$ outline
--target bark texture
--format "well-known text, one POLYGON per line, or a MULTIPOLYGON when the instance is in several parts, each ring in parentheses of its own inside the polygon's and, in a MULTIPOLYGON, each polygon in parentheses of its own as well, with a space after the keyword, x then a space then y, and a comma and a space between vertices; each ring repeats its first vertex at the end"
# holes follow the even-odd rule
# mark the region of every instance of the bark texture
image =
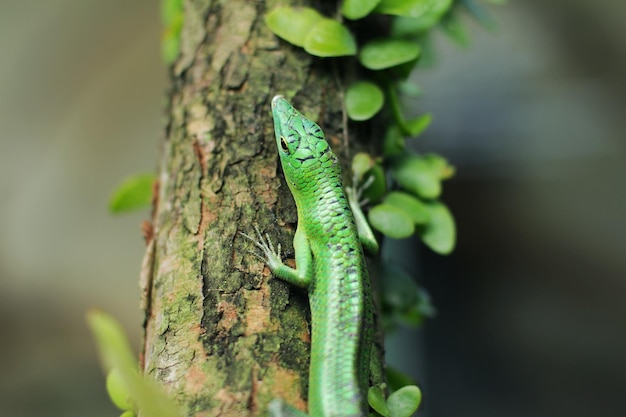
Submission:
POLYGON ((145 321, 144 372, 163 383, 189 416, 247 416, 266 415, 268 401, 277 397, 305 410, 309 353, 308 301, 305 294, 272 277, 270 271, 250 251, 255 249, 238 232, 253 233, 255 223, 289 250, 297 221, 294 202, 279 172, 269 103, 274 94, 283 94, 305 114, 320 123, 337 155, 345 156, 340 90, 330 68, 323 61, 311 59, 306 53, 276 38, 263 23, 264 12, 285 2, 186 0, 184 21, 180 57, 173 66, 168 115, 150 236, 143 272, 145 321))

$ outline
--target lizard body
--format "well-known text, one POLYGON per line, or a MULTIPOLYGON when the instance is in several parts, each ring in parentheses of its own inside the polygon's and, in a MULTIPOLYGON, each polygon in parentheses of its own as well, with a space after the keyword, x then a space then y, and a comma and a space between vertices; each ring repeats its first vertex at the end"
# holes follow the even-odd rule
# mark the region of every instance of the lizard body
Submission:
MULTIPOLYGON (((294 239, 296 270, 282 263, 279 247, 276 252, 271 242, 258 234, 259 240, 253 239, 256 245, 263 250, 267 264, 276 276, 292 284, 307 289, 311 311, 312 333, 308 399, 309 417, 362 417, 368 415, 366 395, 369 384, 369 369, 373 330, 372 299, 368 274, 357 226, 346 195, 342 186, 340 165, 318 125, 303 116, 280 95, 272 99, 272 109, 277 147, 285 178, 296 203, 298 216, 298 224, 294 239)), ((295 416, 304 414, 288 406, 272 404, 271 411, 274 416, 295 416)))

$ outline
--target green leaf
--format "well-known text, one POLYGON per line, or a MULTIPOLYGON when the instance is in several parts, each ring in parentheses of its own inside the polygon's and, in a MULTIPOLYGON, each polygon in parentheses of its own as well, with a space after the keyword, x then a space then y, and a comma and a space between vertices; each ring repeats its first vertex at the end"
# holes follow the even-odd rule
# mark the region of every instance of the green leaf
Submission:
POLYGON ((392 21, 390 35, 396 37, 417 37, 437 24, 439 20, 438 18, 428 16, 413 18, 415 17, 396 16, 392 21))
POLYGON ((138 370, 137 363, 129 343, 121 326, 114 318, 107 314, 98 310, 88 312, 87 319, 90 328, 96 340, 104 370, 108 372, 113 369, 116 368, 123 373, 130 369, 134 371, 138 370))
POLYGON ((170 26, 171 22, 176 21, 180 19, 184 11, 183 6, 183 0, 162 0, 160 9, 161 13, 161 19, 165 26, 170 26))
POLYGON ((418 157, 414 155, 403 155, 393 159, 391 163, 391 172, 393 177, 402 188, 418 196, 428 199, 438 198, 441 193, 441 181, 436 171, 434 171, 430 163, 423 158, 418 157))
POLYGON ((342 14, 347 18, 353 20, 360 19, 368 15, 378 4, 382 0, 344 0, 342 6, 342 14))
POLYGON ((428 15, 440 15, 450 8, 453 0, 382 0, 374 11, 378 13, 412 17, 420 17, 428 15))
POLYGON ((398 191, 392 191, 386 195, 383 201, 385 203, 401 209, 409 215, 415 224, 425 224, 429 219, 430 213, 426 204, 412 195, 398 191))
POLYGON ((422 156, 422 158, 430 164, 431 168, 441 180, 445 180, 450 178, 454 176, 455 172, 455 167, 449 163, 447 159, 438 154, 430 153, 422 156))
POLYGON ((378 39, 370 42, 364 45, 359 55, 359 60, 364 67, 374 70, 379 70, 393 67, 405 63, 409 62, 418 58, 420 53, 420 48, 415 42, 398 39, 378 39))
POLYGON ((355 179, 358 184, 352 184, 362 187, 366 181, 372 181, 367 188, 362 189, 363 195, 361 196, 369 202, 374 202, 379 200, 386 193, 386 182, 383 168, 375 160, 372 156, 364 152, 358 152, 353 158, 351 168, 355 179), (373 177, 373 181, 369 179, 373 177))
POLYGON ((454 218, 446 205, 438 201, 427 202, 430 215, 429 221, 423 226, 417 229, 420 235, 422 240, 430 249, 439 254, 444 255, 451 253, 454 248, 456 241, 456 228, 454 218))
POLYGON ((402 126, 406 129, 408 136, 415 137, 422 133, 431 124, 432 120, 432 116, 430 113, 426 113, 416 118, 404 121, 404 126, 402 126))
POLYGON ((402 153, 405 149, 405 141, 403 137, 399 126, 395 124, 391 124, 388 129, 383 140, 383 155, 387 157, 397 155, 402 153))
POLYGON ((400 317, 401 321, 407 326, 416 327, 421 327, 424 321, 424 315, 418 310, 416 306, 412 306, 412 307, 402 313, 400 317))
POLYGON ((161 53, 163 61, 167 64, 171 64, 175 61, 179 54, 180 48, 180 28, 175 25, 165 30, 163 34, 161 45, 161 53))
POLYGON ((314 9, 306 7, 281 7, 272 10, 265 15, 265 22, 272 32, 288 42, 300 47, 304 47, 307 36, 312 29, 320 20, 325 18, 314 9))
POLYGON ((356 43, 351 32, 339 22, 322 16, 315 9, 304 7, 282 7, 270 11, 265 17, 265 22, 273 33, 291 43, 304 48, 309 54, 321 57, 330 57, 352 55, 356 54, 356 43))
POLYGON ((119 416, 122 417, 136 417, 136 415, 134 411, 132 410, 128 410, 124 412, 119 416))
POLYGON ((422 325, 426 317, 434 317, 436 314, 436 310, 432 304, 429 296, 423 289, 419 288, 418 293, 417 301, 406 310, 400 313, 400 320, 409 326, 417 327, 422 325))
POLYGON ((363 121, 371 118, 382 108, 384 101, 384 95, 382 91, 376 84, 365 81, 361 81, 352 84, 347 90, 345 99, 346 105, 346 110, 349 118, 358 121, 363 121))
POLYGON ((387 190, 384 170, 380 164, 376 164, 369 170, 366 173, 363 177, 364 181, 366 181, 371 177, 375 178, 369 186, 363 190, 363 197, 369 202, 377 202, 383 197, 387 190))
POLYGON ((421 97, 423 93, 421 87, 417 83, 413 81, 406 80, 404 81, 399 81, 397 84, 399 92, 404 95, 412 98, 416 98, 421 97))
POLYGON ((143 378, 139 373, 137 362, 131 350, 130 345, 120 324, 111 316, 101 311, 93 310, 88 313, 87 322, 96 340, 104 370, 118 369, 124 384, 127 388, 132 401, 141 412, 143 417, 176 417, 182 415, 173 401, 168 398, 154 380, 143 378))
POLYGON ((368 216, 369 221, 372 226, 387 236, 398 239, 409 237, 414 233, 415 229, 412 219, 402 210, 387 204, 380 204, 375 206, 369 211, 368 216))
POLYGON ((469 36, 467 32, 460 22, 455 14, 448 14, 441 22, 441 26, 448 37, 458 45, 462 47, 467 47, 469 44, 469 36))
POLYGON ((429 4, 415 10, 417 13, 409 13, 395 17, 392 22, 391 35, 398 37, 414 37, 422 34, 436 25, 450 8, 452 4, 452 0, 435 0, 429 2, 429 4))
POLYGON ((305 51, 312 55, 322 57, 331 57, 355 55, 357 51, 356 42, 351 32, 343 24, 331 19, 323 18, 316 23, 310 31, 305 39, 304 46, 305 51))
POLYGON ((399 321, 410 326, 418 326, 422 324, 425 318, 435 316, 436 310, 427 291, 418 285, 414 277, 410 275, 398 266, 387 261, 383 261, 380 272, 382 289, 382 304, 384 316, 386 317, 388 325, 393 325, 399 321))
POLYGON ((365 152, 359 152, 354 155, 352 160, 351 167, 354 174, 358 181, 362 181, 366 172, 370 170, 376 163, 372 156, 365 152))
POLYGON ((391 391, 396 391, 405 386, 410 385, 415 385, 415 381, 411 377, 396 369, 390 366, 387 366, 386 371, 386 376, 389 387, 391 391))
POLYGON ((421 401, 421 392, 417 386, 413 385, 409 385, 401 388, 390 395, 387 402, 390 412, 390 417, 410 417, 417 409, 421 401))
POLYGON ((125 179, 117 188, 113 193, 109 202, 109 210, 113 213, 119 213, 149 206, 152 199, 153 185, 157 177, 153 174, 139 174, 125 179))
POLYGON ((417 302, 412 306, 422 317, 427 317, 431 318, 436 316, 437 310, 434 305, 431 298, 430 294, 422 287, 418 285, 417 302))
POLYGON ((106 380, 106 388, 110 398, 115 405, 121 410, 133 410, 133 405, 130 399, 130 394, 127 386, 126 385, 122 374, 118 368, 114 368, 109 371, 106 380))
POLYGON ((163 0, 161 3, 161 19, 165 28, 163 33, 161 45, 161 51, 162 57, 165 63, 170 64, 174 62, 178 56, 180 47, 180 35, 184 18, 183 0, 163 0))
POLYGON ((389 410, 386 403, 383 393, 379 386, 376 385, 369 388, 368 393, 368 402, 371 407, 379 414, 384 417, 389 417, 389 410))

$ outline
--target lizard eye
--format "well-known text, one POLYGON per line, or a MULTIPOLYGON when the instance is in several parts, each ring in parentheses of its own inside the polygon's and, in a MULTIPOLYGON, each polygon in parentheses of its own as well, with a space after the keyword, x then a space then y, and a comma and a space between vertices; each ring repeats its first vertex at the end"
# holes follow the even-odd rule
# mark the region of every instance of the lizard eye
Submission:
POLYGON ((281 136, 280 139, 280 145, 282 150, 287 153, 289 152, 289 149, 286 140, 284 136, 281 136))

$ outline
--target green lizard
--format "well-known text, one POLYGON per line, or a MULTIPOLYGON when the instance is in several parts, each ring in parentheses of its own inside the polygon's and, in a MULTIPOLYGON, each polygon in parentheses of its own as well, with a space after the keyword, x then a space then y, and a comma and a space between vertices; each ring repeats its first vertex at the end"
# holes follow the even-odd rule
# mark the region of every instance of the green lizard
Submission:
MULTIPOLYGON (((342 187, 340 165, 318 125, 302 115, 281 96, 275 96, 271 102, 277 147, 285 178, 295 200, 298 214, 298 224, 293 244, 295 250, 296 270, 282 263, 280 245, 275 249, 267 234, 265 240, 257 228, 258 240, 246 235, 263 251, 264 259, 274 275, 294 285, 308 290, 312 324, 311 356, 308 399, 309 417, 329 417, 368 416, 367 394, 373 330, 372 301, 369 279, 363 253, 362 244, 369 250, 377 250, 378 246, 361 212, 356 198, 349 201, 342 187), (355 222, 354 209, 359 221, 355 222)), ((275 416, 304 416, 305 414, 277 400, 270 405, 270 412, 275 416)), ((352 196, 356 197, 355 190, 349 190, 352 196)))

